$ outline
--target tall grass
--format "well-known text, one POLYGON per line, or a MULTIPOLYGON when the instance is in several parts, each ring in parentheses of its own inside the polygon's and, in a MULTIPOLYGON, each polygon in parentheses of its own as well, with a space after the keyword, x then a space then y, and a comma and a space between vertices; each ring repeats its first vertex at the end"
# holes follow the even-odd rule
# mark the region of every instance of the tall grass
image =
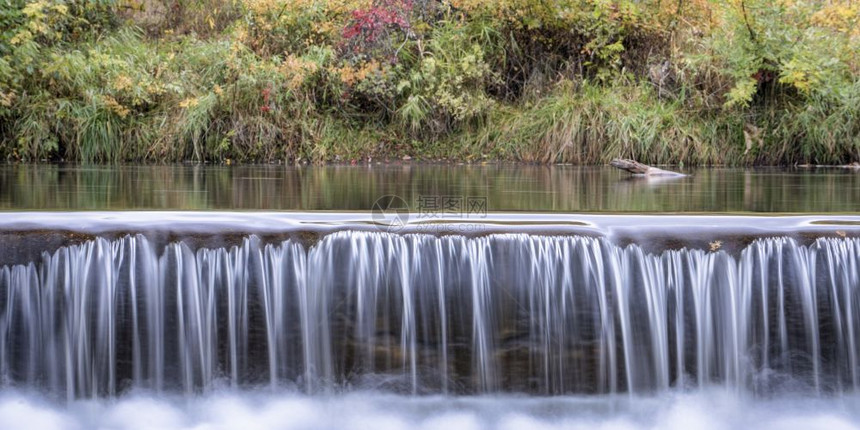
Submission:
POLYGON ((800 102, 796 100, 776 106, 771 106, 761 114, 768 124, 769 133, 766 137, 768 151, 757 154, 757 161, 770 164, 783 163, 845 164, 860 160, 860 78, 851 85, 844 87, 840 92, 832 97, 817 95, 800 102))
POLYGON ((754 0, 750 25, 737 25, 738 11, 730 4, 695 1, 676 7, 658 1, 518 0, 469 0, 455 3, 384 0, 195 0, 175 2, 170 9, 135 10, 122 1, 74 2, 16 0, 0 20, 0 69, 0 160, 70 160, 88 163, 193 161, 200 162, 320 162, 408 156, 472 161, 492 158, 540 163, 603 163, 620 156, 655 164, 839 164, 860 160, 860 87, 856 25, 860 10, 852 2, 797 0, 795 10, 754 0), (419 3, 422 7, 399 15, 391 10, 419 3), (752 141, 743 130, 760 130, 752 141))
POLYGON ((736 137, 727 132, 733 125, 729 118, 698 120, 687 115, 680 103, 658 99, 651 88, 646 85, 634 83, 619 83, 608 86, 562 82, 550 95, 529 106, 501 109, 490 116, 487 125, 470 136, 471 146, 485 152, 489 151, 498 157, 543 163, 572 163, 585 164, 604 163, 616 157, 632 158, 651 163, 722 164, 739 161, 736 137))

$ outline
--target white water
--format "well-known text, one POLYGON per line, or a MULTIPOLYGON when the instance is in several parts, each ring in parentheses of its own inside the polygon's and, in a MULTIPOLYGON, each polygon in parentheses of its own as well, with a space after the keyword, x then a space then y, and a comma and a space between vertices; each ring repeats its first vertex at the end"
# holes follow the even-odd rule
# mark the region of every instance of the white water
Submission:
POLYGON ((512 430, 594 429, 629 430, 734 430, 738 429, 821 430, 847 430, 860 428, 860 399, 849 396, 825 401, 795 397, 754 401, 720 389, 713 389, 684 394, 668 393, 653 397, 518 397, 504 396, 482 397, 411 397, 362 392, 338 396, 306 396, 294 394, 234 393, 229 392, 190 397, 153 396, 132 393, 117 400, 95 400, 54 403, 38 397, 13 393, 0 394, 0 430, 212 430, 243 429, 266 430, 431 430, 470 430, 489 429, 512 430))
POLYGON ((232 248, 194 249, 184 242, 160 246, 139 235, 112 241, 99 239, 46 254, 31 264, 0 267, 0 430, 358 429, 503 429, 724 430, 743 429, 825 430, 860 429, 860 397, 858 393, 860 308, 860 239, 820 239, 804 247, 788 237, 758 240, 737 254, 688 250, 648 254, 639 246, 620 247, 605 239, 504 234, 478 238, 344 232, 330 235, 309 248, 291 241, 266 246, 253 236, 232 248), (507 392, 528 392, 539 396, 515 396, 507 392), (438 395, 477 392, 490 395, 438 395))
POLYGON ((40 390, 68 399, 117 395, 135 389, 194 394, 226 387, 294 387, 311 394, 371 388, 411 393, 478 393, 525 392, 538 394, 667 392, 673 387, 726 386, 737 392, 765 393, 789 389, 811 394, 856 392, 860 381, 858 328, 860 324, 860 239, 820 239, 805 247, 786 237, 755 241, 738 255, 689 249, 652 255, 637 246, 620 247, 603 238, 509 234, 476 238, 343 232, 329 235, 310 248, 291 241, 266 246, 253 236, 233 248, 193 249, 181 241, 161 248, 140 235, 113 241, 99 239, 46 254, 37 263, 0 267, 0 385, 40 390))

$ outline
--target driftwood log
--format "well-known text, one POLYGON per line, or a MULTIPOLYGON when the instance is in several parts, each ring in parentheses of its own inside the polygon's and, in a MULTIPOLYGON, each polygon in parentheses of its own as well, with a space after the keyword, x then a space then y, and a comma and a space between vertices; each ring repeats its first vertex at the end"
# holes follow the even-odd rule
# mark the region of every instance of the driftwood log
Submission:
POLYGON ((627 171, 636 175, 649 176, 685 176, 684 174, 677 172, 665 170, 646 165, 633 160, 623 159, 615 159, 610 162, 611 166, 627 171))

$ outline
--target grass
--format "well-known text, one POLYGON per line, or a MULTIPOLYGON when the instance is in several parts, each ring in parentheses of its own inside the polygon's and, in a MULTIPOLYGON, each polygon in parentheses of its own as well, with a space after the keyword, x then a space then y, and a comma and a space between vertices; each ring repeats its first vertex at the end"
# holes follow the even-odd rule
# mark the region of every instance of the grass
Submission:
POLYGON ((609 86, 577 85, 567 82, 559 85, 552 94, 539 100, 531 106, 503 109, 492 114, 487 124, 469 137, 472 147, 491 152, 496 157, 542 163, 567 163, 586 164, 605 163, 616 157, 632 158, 648 163, 723 164, 740 162, 737 140, 726 131, 731 129, 730 118, 699 120, 687 116, 678 102, 659 100, 648 85, 624 83, 609 86))
POLYGON ((127 11, 122 1, 101 3, 96 7, 74 0, 70 9, 40 1, 39 13, 25 12, 19 0, 0 20, 9 30, 0 33, 0 160, 66 160, 90 163, 194 161, 199 162, 323 162, 404 157, 472 161, 492 159, 544 163, 596 164, 621 156, 655 164, 842 164, 860 160, 860 81, 857 77, 857 35, 850 33, 855 5, 836 1, 825 7, 809 0, 796 1, 805 12, 791 14, 762 2, 752 9, 757 31, 723 22, 734 13, 727 5, 693 2, 669 13, 687 13, 682 19, 667 19, 662 2, 618 2, 505 0, 469 0, 459 9, 427 6, 408 23, 382 23, 383 35, 346 37, 344 29, 356 23, 356 16, 387 16, 371 8, 397 1, 335 0, 205 0, 179 3, 164 16, 127 11), (743 130, 761 130, 760 139, 749 140, 743 130), (667 21, 681 27, 661 28, 667 21))

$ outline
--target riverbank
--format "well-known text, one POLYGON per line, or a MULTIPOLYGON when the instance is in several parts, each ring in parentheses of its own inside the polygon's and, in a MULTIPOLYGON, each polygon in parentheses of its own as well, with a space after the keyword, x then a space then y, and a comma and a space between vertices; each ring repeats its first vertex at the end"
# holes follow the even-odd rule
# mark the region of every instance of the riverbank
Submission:
POLYGON ((137 162, 247 162, 320 163, 403 159, 603 164, 618 156, 651 164, 742 165, 848 164, 860 158, 860 6, 855 2, 782 1, 684 2, 485 0, 243 0, 62 2, 11 2, 0 19, 0 118, 0 158, 10 161, 137 162))

